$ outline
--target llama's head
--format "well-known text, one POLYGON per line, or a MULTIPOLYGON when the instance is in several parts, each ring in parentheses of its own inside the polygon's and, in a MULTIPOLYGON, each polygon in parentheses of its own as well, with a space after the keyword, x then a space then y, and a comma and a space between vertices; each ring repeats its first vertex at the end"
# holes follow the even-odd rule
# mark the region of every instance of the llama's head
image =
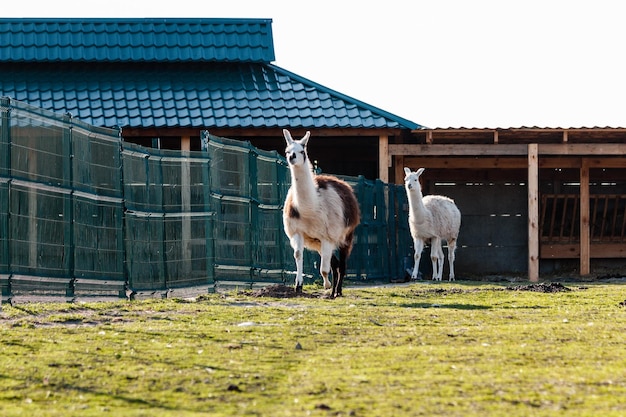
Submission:
POLYGON ((307 163, 308 158, 307 153, 306 147, 310 136, 310 132, 308 130, 305 135, 302 139, 298 140, 294 140, 288 130, 284 129, 283 132, 287 145, 285 151, 285 155, 289 164, 293 166, 299 166, 307 163))
POLYGON ((408 168, 406 167, 404 168, 405 176, 405 186, 408 192, 415 190, 417 191, 421 191, 421 186, 419 180, 419 178, 423 172, 424 172, 425 168, 419 168, 417 171, 413 172, 408 168))

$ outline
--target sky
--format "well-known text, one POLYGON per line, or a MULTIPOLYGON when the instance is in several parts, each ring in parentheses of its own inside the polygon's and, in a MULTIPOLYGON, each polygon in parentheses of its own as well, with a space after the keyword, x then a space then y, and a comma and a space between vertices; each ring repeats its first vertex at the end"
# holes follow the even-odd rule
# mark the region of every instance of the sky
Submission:
POLYGON ((626 27, 621 0, 428 0, 309 0, 178 0, 174 1, 152 0, 21 0, 2 3, 2 17, 136 17, 271 18, 276 65, 324 86, 429 128, 586 127, 626 127, 626 27))

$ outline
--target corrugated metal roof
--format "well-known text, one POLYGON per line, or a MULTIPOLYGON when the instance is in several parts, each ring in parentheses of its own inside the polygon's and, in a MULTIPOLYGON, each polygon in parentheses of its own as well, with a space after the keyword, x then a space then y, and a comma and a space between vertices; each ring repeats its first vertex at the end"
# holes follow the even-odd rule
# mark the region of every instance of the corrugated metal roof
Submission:
POLYGON ((106 127, 236 128, 278 127, 418 129, 420 125, 325 87, 271 64, 274 54, 270 19, 0 19, 0 96, 6 96, 55 112, 68 113, 89 124, 106 127))
POLYGON ((132 19, 103 19, 99 18, 85 19, 72 18, 62 19, 0 19, 0 61, 35 62, 86 61, 109 62, 138 62, 223 61, 234 62, 270 62, 275 60, 271 25, 272 19, 172 19, 160 18, 132 19))

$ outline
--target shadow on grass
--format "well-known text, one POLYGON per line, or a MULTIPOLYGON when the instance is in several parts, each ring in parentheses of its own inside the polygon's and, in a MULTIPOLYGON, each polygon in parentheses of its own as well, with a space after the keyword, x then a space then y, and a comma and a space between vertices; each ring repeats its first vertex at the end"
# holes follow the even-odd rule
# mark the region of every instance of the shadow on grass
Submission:
POLYGON ((464 304, 452 303, 448 304, 434 303, 403 303, 397 305, 398 307, 405 308, 444 309, 470 310, 487 310, 492 308, 491 306, 468 304, 464 304))

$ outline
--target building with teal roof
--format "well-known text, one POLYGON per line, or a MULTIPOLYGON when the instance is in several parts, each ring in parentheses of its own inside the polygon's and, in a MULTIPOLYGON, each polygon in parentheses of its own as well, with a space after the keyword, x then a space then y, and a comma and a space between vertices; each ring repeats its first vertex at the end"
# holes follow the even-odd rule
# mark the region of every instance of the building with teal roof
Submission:
POLYGON ((288 127, 297 135, 312 130, 310 154, 326 172, 375 178, 379 176, 379 151, 391 140, 408 135, 420 125, 326 87, 272 64, 275 59, 271 19, 151 18, 42 19, 38 18, 0 19, 0 94, 54 112, 67 113, 86 123, 103 127, 120 127, 125 141, 170 149, 199 150, 201 131, 208 130, 214 135, 245 140, 262 149, 282 151, 284 147, 281 130, 288 127), (344 157, 347 148, 353 154, 348 162, 344 157))

